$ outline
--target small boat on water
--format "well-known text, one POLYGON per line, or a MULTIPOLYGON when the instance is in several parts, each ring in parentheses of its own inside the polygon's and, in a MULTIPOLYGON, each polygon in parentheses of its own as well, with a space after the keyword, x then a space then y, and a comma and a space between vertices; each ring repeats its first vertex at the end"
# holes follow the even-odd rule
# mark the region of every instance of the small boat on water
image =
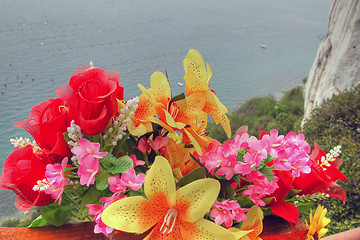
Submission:
POLYGON ((267 48, 267 46, 263 44, 259 46, 262 48, 265 49, 267 48))

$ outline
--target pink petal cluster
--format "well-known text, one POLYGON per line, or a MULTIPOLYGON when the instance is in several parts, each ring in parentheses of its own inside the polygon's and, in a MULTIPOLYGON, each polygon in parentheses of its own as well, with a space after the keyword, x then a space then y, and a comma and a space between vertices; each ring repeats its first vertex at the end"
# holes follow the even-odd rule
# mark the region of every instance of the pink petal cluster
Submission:
POLYGON ((102 222, 101 217, 102 213, 107 206, 116 201, 125 197, 127 196, 125 195, 121 196, 117 196, 113 195, 112 197, 106 198, 107 197, 100 198, 100 202, 105 202, 105 204, 103 205, 88 204, 86 207, 89 208, 88 213, 90 215, 94 215, 93 221, 97 224, 94 227, 94 233, 102 233, 108 237, 111 232, 113 232, 114 229, 106 225, 102 222))
POLYGON ((108 178, 109 187, 110 191, 111 191, 117 195, 119 195, 125 192, 128 187, 134 191, 138 191, 141 188, 143 183, 145 179, 145 174, 141 173, 137 175, 136 174, 134 169, 133 168, 129 168, 128 170, 119 177, 117 175, 108 178))
POLYGON ((247 186, 247 190, 243 191, 243 195, 248 195, 251 201, 255 204, 261 206, 265 206, 266 204, 262 199, 267 196, 271 194, 279 187, 277 183, 279 179, 277 176, 274 176, 274 180, 273 181, 269 181, 265 176, 258 172, 254 171, 250 172, 246 177, 249 182, 253 182, 253 185, 249 185, 247 186))
POLYGON ((214 218, 216 224, 220 225, 224 223, 227 228, 231 227, 233 224, 234 219, 236 222, 246 221, 246 217, 245 213, 249 210, 248 209, 244 209, 240 207, 236 200, 228 200, 228 199, 221 202, 217 201, 216 200, 213 206, 215 208, 210 211, 210 215, 214 218))
POLYGON ((309 173, 311 170, 311 161, 308 153, 310 153, 310 146, 305 140, 304 135, 300 134, 298 135, 294 132, 290 132, 285 136, 279 135, 277 130, 273 129, 270 133, 262 132, 260 139, 253 136, 249 136, 245 129, 238 133, 234 139, 227 141, 222 144, 215 140, 204 150, 202 156, 196 155, 200 161, 209 171, 212 175, 222 176, 227 180, 231 180, 235 175, 239 175, 244 178, 249 182, 247 189, 242 193, 248 195, 254 203, 261 206, 265 206, 265 202, 261 199, 274 192, 278 187, 277 183, 278 179, 275 175, 274 181, 269 181, 265 176, 260 173, 260 169, 264 167, 264 163, 268 167, 273 166, 274 169, 290 171, 293 176, 297 177, 302 173, 309 173), (239 156, 239 150, 243 155, 239 156))
POLYGON ((136 148, 140 150, 142 153, 146 153, 150 148, 154 150, 155 151, 159 151, 163 154, 164 151, 166 151, 166 147, 169 141, 169 138, 167 137, 158 136, 154 139, 156 140, 147 139, 144 137, 143 137, 139 140, 138 145, 136 148))
POLYGON ((107 154, 107 152, 99 152, 100 147, 100 143, 93 143, 88 140, 84 138, 78 140, 79 146, 74 146, 71 150, 76 156, 78 160, 80 165, 77 173, 80 178, 80 184, 88 186, 95 183, 95 175, 100 171, 98 159, 101 158, 107 154))
POLYGON ((274 159, 273 163, 275 168, 282 170, 291 170, 294 177, 299 177, 301 173, 310 173, 312 163, 308 154, 311 152, 310 145, 306 142, 303 134, 298 135, 292 131, 288 133, 285 137, 281 134, 279 137, 277 129, 270 130, 270 134, 263 135, 261 141, 266 142, 266 148, 268 152, 274 159))
POLYGON ((63 191, 64 193, 64 187, 68 184, 68 180, 65 176, 65 174, 63 170, 66 168, 71 167, 71 165, 67 165, 68 161, 67 157, 62 160, 61 164, 56 163, 54 164, 47 164, 46 169, 45 176, 50 185, 50 187, 45 190, 45 194, 50 194, 53 199, 55 199, 55 201, 59 200, 59 205, 61 204, 62 196, 63 191))

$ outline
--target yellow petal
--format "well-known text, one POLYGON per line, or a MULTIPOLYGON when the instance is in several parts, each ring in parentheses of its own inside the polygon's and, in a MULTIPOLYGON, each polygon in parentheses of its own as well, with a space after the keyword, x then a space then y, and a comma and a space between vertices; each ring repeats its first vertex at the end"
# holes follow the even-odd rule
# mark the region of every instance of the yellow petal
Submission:
POLYGON ((186 72, 184 76, 185 84, 186 84, 185 89, 185 90, 188 96, 194 93, 199 92, 208 91, 209 87, 209 84, 205 81, 201 81, 194 72, 186 72))
POLYGON ((199 92, 191 95, 185 98, 174 103, 175 104, 179 107, 179 111, 176 117, 175 116, 176 122, 181 122, 186 124, 189 125, 195 124, 197 118, 199 114, 202 110, 203 109, 206 102, 206 94, 203 92, 199 92))
POLYGON ((136 127, 134 121, 132 121, 132 120, 127 123, 127 128, 131 135, 136 136, 141 136, 147 133, 152 131, 152 126, 151 122, 139 122, 141 123, 137 126, 136 127))
POLYGON ((252 206, 246 215, 247 216, 247 220, 244 222, 242 224, 240 229, 243 230, 254 230, 247 235, 251 240, 255 240, 262 231, 263 229, 263 225, 262 221, 264 217, 263 213, 260 207, 256 205, 255 205, 253 206, 252 206))
POLYGON ((159 72, 154 72, 151 76, 150 82, 153 93, 155 98, 154 100, 161 103, 166 107, 167 105, 168 100, 171 98, 171 89, 168 81, 166 77, 163 73, 159 72))
POLYGON ((236 240, 234 235, 231 232, 224 228, 210 221, 203 219, 201 219, 193 223, 184 222, 182 221, 178 224, 179 228, 184 240, 236 240))
POLYGON ((179 217, 184 221, 189 222, 193 222, 201 218, 208 212, 210 208, 214 203, 219 194, 220 188, 220 184, 217 180, 208 178, 209 179, 203 179, 197 180, 186 185, 177 190, 176 195, 176 206, 179 206, 181 210, 179 210, 179 217), (185 208, 181 209, 182 205, 185 208))
POLYGON ((202 155, 202 150, 199 144, 191 133, 185 128, 183 130, 186 135, 190 140, 190 141, 193 145, 195 149, 199 155, 202 155))
POLYGON ((102 220, 106 225, 118 230, 134 233, 142 233, 148 230, 164 217, 166 213, 166 209, 163 209, 153 204, 139 195, 134 197, 128 197, 117 201, 113 203, 106 208, 102 214, 102 220))
POLYGON ((185 123, 179 122, 175 122, 174 118, 171 115, 168 111, 164 110, 165 117, 166 122, 170 127, 178 129, 183 129, 186 125, 185 123))
POLYGON ((250 240, 250 238, 246 235, 249 233, 253 231, 253 229, 251 230, 241 230, 237 228, 233 227, 232 227, 228 229, 231 233, 232 232, 236 239, 237 240, 250 240))
POLYGON ((204 61, 201 55, 198 51, 194 49, 190 49, 184 60, 184 65, 185 73, 190 72, 194 72, 199 80, 204 82, 208 82, 208 74, 205 67, 204 61))
POLYGON ((152 203, 160 205, 160 204, 164 204, 171 208, 171 207, 175 205, 176 199, 176 188, 173 175, 172 170, 168 161, 168 160, 161 156, 157 156, 153 164, 148 172, 147 172, 144 183, 144 188, 145 194, 152 203))

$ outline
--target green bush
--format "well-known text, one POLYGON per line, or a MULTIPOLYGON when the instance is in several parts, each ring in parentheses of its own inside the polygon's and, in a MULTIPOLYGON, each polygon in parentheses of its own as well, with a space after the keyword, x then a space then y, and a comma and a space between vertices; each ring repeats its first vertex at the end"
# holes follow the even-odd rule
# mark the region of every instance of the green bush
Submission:
POLYGON ((347 182, 338 181, 338 184, 343 187, 347 194, 346 204, 344 205, 338 200, 332 198, 322 203, 327 207, 329 211, 328 215, 332 221, 329 227, 330 234, 344 231, 360 225, 360 148, 360 84, 354 89, 335 96, 325 102, 319 107, 313 110, 312 114, 310 119, 306 121, 303 127, 303 132, 307 140, 310 144, 314 141, 318 142, 322 149, 326 152, 338 145, 342 146, 342 153, 340 156, 344 164, 339 168, 347 178, 347 182))
MULTIPOLYGON (((299 131, 301 120, 303 116, 303 105, 304 101, 303 94, 303 89, 301 85, 284 93, 284 95, 278 102, 272 94, 264 97, 256 97, 247 101, 235 111, 228 115, 230 122, 233 135, 240 126, 248 126, 248 130, 250 135, 258 136, 261 130, 269 131, 274 128, 278 129, 280 134, 286 134, 290 131, 299 131)), ((209 136, 222 142, 228 139, 220 125, 216 126, 212 121, 208 125, 208 132, 209 136)))

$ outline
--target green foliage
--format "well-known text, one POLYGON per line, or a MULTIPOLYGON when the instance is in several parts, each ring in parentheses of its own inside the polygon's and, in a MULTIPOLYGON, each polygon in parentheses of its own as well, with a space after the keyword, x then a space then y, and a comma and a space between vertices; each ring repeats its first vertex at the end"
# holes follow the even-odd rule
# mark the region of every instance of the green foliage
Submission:
MULTIPOLYGON (((280 134, 286 134, 290 131, 299 131, 301 120, 303 116, 303 105, 304 101, 303 94, 303 89, 301 85, 284 93, 284 95, 278 102, 272 94, 264 97, 256 97, 247 101, 234 112, 228 115, 231 125, 233 135, 240 126, 248 126, 248 130, 250 135, 258 136, 261 130, 269 131, 274 128, 278 129, 280 134)), ((221 142, 227 140, 227 136, 219 125, 217 126, 212 122, 208 124, 208 132, 209 136, 218 140, 221 142)))
POLYGON ((329 211, 328 216, 332 221, 329 227, 330 234, 347 230, 360 225, 360 170, 360 117, 360 84, 354 89, 335 96, 325 102, 319 107, 313 110, 311 117, 304 125, 303 133, 310 144, 314 141, 318 142, 322 149, 326 152, 338 145, 342 146, 342 153, 340 157, 344 164, 339 168, 349 181, 345 183, 339 180, 338 184, 343 187, 347 194, 346 204, 344 205, 337 199, 329 199, 322 203, 329 211))
POLYGON ((58 205, 58 202, 55 202, 49 205, 41 207, 41 214, 44 220, 49 223, 56 226, 60 226, 64 224, 72 209, 71 203, 67 200, 66 199, 62 199, 61 205, 58 205))

